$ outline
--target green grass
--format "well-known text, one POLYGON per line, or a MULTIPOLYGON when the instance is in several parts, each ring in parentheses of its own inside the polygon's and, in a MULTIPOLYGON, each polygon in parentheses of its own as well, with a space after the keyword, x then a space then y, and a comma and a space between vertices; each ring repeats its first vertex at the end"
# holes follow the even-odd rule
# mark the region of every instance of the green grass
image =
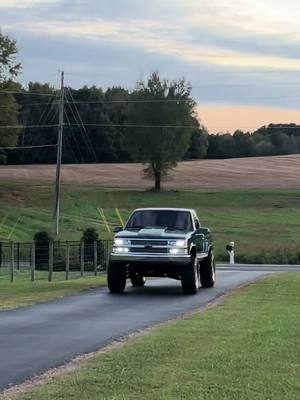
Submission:
POLYGON ((96 277, 92 276, 88 276, 81 278, 75 273, 70 273, 70 280, 64 281, 65 277, 65 273, 53 273, 53 282, 48 283, 47 278, 47 273, 43 272, 36 272, 36 282, 30 282, 30 271, 15 271, 15 282, 11 283, 9 280, 9 272, 0 270, 0 310, 7 310, 30 305, 63 297, 86 290, 90 290, 100 286, 106 286, 106 275, 103 274, 96 277))
MULTIPOLYGON (((151 206, 188 207, 196 209, 203 225, 209 226, 214 233, 216 254, 219 260, 227 260, 228 256, 224 250, 226 244, 230 241, 235 241, 237 250, 237 261, 257 262, 300 263, 300 190, 210 190, 168 191, 159 193, 136 190, 107 189, 94 186, 79 186, 65 185, 62 190, 61 215, 61 239, 75 240, 80 238, 83 229, 90 226, 96 227, 99 231, 102 238, 111 238, 112 234, 107 229, 101 218, 97 208, 102 208, 111 227, 121 225, 114 208, 119 209, 124 221, 134 208, 151 206)), ((0 238, 25 241, 32 239, 34 233, 42 229, 52 230, 53 187, 46 185, 34 185, 2 182, 0 190, 0 238)))
POLYGON ((17 396, 19 400, 87 399, 92 400, 111 400, 152 399, 172 400, 176 399, 199 400, 229 400, 295 400, 300 398, 300 344, 299 340, 300 322, 299 316, 300 312, 300 273, 273 276, 231 295, 220 305, 204 312, 167 325, 155 328, 152 332, 130 341, 122 347, 96 356, 76 371, 53 378, 44 384, 17 396))

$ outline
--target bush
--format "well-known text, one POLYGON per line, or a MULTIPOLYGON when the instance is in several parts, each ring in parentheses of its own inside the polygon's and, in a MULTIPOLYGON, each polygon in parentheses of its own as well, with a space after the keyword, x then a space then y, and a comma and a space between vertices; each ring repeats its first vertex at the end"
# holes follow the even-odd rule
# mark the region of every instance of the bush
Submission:
MULTIPOLYGON (((102 243, 99 239, 99 235, 96 229, 94 228, 87 228, 83 233, 81 240, 82 241, 84 242, 84 263, 86 263, 90 264, 93 269, 94 263, 94 243, 97 242, 97 255, 98 263, 99 265, 99 261, 102 259, 103 253, 103 248, 102 243)), ((81 251, 80 254, 81 256, 81 251)))
POLYGON ((48 269, 49 265, 49 242, 53 240, 52 236, 46 231, 40 231, 35 234, 33 239, 35 243, 35 259, 36 269, 39 270, 43 270, 48 269))
POLYGON ((90 243, 90 244, 95 242, 95 241, 99 240, 99 235, 95 228, 86 228, 88 229, 84 230, 81 240, 85 242, 83 243, 90 243))

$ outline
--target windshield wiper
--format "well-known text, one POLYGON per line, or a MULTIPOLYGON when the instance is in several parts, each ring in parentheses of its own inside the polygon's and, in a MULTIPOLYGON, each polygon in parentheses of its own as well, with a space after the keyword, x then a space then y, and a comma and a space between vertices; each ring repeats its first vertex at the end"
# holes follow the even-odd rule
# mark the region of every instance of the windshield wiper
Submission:
POLYGON ((164 230, 168 231, 166 230, 180 231, 184 231, 185 229, 177 227, 171 226, 168 227, 164 230))
POLYGON ((131 227, 126 227, 125 230, 139 230, 144 228, 144 226, 135 226, 131 227))

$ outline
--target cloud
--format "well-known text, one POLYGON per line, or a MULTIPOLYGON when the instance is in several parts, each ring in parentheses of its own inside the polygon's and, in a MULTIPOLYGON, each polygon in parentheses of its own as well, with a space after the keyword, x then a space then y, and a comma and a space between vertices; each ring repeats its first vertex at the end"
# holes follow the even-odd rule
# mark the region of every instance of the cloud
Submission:
POLYGON ((2 27, 4 31, 16 37, 23 66, 23 82, 30 80, 58 81, 56 70, 63 69, 74 74, 68 76, 71 85, 78 86, 85 83, 106 86, 115 84, 133 86, 136 79, 146 77, 152 70, 159 70, 162 75, 171 78, 185 76, 192 82, 194 96, 200 101, 233 104, 249 104, 294 107, 300 102, 296 87, 300 84, 300 31, 298 24, 300 17, 300 2, 293 0, 232 0, 153 0, 149 2, 138 0, 56 0, 11 0, 9 9, 6 1, 0 0, 2 27), (20 9, 20 5, 26 5, 26 10, 20 9))
POLYGON ((50 21, 46 24, 41 21, 33 23, 24 21, 19 24, 19 28, 25 31, 39 35, 46 35, 74 38, 84 38, 91 41, 105 41, 109 43, 127 46, 134 48, 142 49, 146 52, 154 54, 160 54, 178 58, 197 65, 204 63, 213 64, 217 66, 240 68, 267 68, 296 70, 300 69, 300 58, 287 56, 276 55, 275 49, 272 53, 250 51, 246 48, 229 48, 213 43, 190 40, 187 32, 182 28, 176 28, 163 25, 160 21, 150 20, 145 21, 132 19, 124 21, 111 21, 98 18, 92 18, 82 21, 78 20, 68 21, 50 21))
POLYGON ((57 2, 60 0, 0 0, 0 8, 25 8, 32 7, 43 4, 52 4, 57 2))

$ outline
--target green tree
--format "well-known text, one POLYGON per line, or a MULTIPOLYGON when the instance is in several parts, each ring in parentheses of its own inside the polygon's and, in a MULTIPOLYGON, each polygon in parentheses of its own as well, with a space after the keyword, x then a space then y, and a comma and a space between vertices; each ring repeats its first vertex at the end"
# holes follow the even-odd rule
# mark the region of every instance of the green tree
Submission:
POLYGON ((185 159, 201 159, 205 157, 206 157, 207 153, 208 145, 208 132, 206 128, 202 126, 198 123, 199 127, 193 131, 191 137, 191 141, 189 149, 186 155, 185 154, 185 159))
MULTIPOLYGON (((11 94, 2 92, 16 88, 13 79, 17 76, 21 66, 16 61, 17 48, 15 40, 11 39, 7 36, 3 35, 0 30, 0 102, 1 106, 0 113, 0 125, 5 126, 17 125, 18 121, 17 117, 18 113, 18 107, 14 98, 11 94)), ((15 146, 17 143, 17 139, 19 134, 19 130, 14 128, 2 128, 0 131, 0 147, 4 147, 15 146)), ((6 152, 1 150, 0 151, 0 163, 6 162, 6 152)))
POLYGON ((128 108, 128 124, 144 126, 141 128, 134 128, 126 129, 125 145, 133 160, 137 161, 141 161, 146 164, 144 171, 146 177, 155 180, 155 190, 159 191, 161 188, 161 181, 168 173, 172 169, 176 166, 178 161, 182 159, 189 147, 192 133, 199 124, 196 118, 195 103, 191 96, 191 86, 183 79, 175 81, 162 80, 158 73, 153 73, 149 78, 147 83, 142 82, 138 82, 136 89, 131 94, 131 102, 128 108))
POLYGON ((235 142, 236 152, 236 156, 239 157, 248 157, 252 155, 252 141, 251 134, 249 133, 245 133, 241 130, 237 130, 233 135, 233 138, 235 142))

